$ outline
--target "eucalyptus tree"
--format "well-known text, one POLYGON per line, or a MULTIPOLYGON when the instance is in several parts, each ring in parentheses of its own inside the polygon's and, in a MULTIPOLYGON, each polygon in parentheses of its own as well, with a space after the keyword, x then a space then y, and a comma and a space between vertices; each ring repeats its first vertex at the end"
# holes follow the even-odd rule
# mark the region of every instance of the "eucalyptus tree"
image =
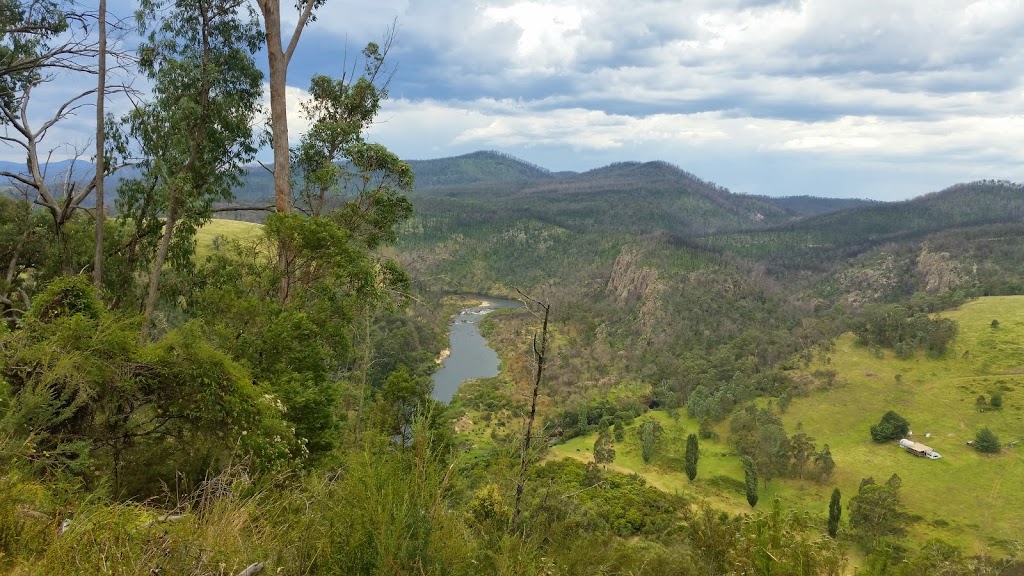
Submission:
POLYGON ((412 205, 405 194, 413 189, 412 167, 382 145, 366 141, 365 135, 388 96, 389 73, 385 61, 394 36, 389 32, 382 44, 370 43, 362 50, 362 69, 344 70, 340 79, 318 74, 311 79, 310 100, 302 104, 302 112, 311 127, 291 154, 301 181, 294 187, 291 202, 309 221, 298 215, 273 214, 269 222, 271 231, 275 232, 281 277, 278 297, 282 305, 303 297, 329 269, 340 275, 330 291, 319 290, 318 294, 336 294, 345 299, 335 307, 362 317, 362 323, 352 323, 352 342, 362 341, 363 347, 354 438, 359 439, 366 388, 367 371, 372 363, 370 345, 370 317, 379 307, 389 305, 395 295, 402 299, 407 278, 396 261, 380 256, 378 248, 397 240, 397 226, 412 215, 412 205), (301 229, 333 227, 344 240, 334 243, 329 260, 340 265, 325 267, 321 257, 303 259, 305 241, 301 229))
POLYGON ((151 225, 163 213, 163 230, 157 246, 146 295, 144 335, 148 335, 149 323, 157 303, 161 274, 170 254, 181 266, 188 266, 196 229, 211 217, 212 202, 229 199, 246 163, 252 160, 256 149, 251 127, 259 106, 263 76, 252 59, 263 39, 253 13, 246 14, 243 0, 177 0, 173 3, 159 0, 144 0, 137 16, 146 39, 140 50, 140 68, 153 83, 153 98, 125 116, 125 126, 141 154, 141 177, 121 186, 121 210, 137 222, 151 225))
POLYGON ((297 0, 296 7, 298 11, 294 29, 286 44, 281 31, 281 0, 256 0, 263 18, 263 30, 265 34, 268 59, 271 117, 271 136, 274 155, 274 175, 276 208, 278 212, 286 213, 291 211, 290 174, 290 154, 288 132, 286 87, 288 67, 304 29, 307 24, 315 19, 314 11, 324 4, 325 0, 297 0))
POLYGON ((39 77, 40 70, 87 48, 79 35, 61 36, 69 30, 68 17, 58 2, 47 0, 0 0, 0 100, 6 108, 17 109, 17 97, 21 87, 39 77))

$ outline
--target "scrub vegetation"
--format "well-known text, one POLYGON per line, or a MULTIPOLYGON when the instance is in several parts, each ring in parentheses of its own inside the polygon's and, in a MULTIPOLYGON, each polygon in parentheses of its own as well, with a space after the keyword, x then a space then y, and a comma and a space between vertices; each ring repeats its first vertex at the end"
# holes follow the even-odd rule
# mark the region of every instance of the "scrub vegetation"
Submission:
MULTIPOLYGON (((741 196, 664 162, 615 164, 583 173, 557 173, 493 152, 407 163, 365 135, 388 98, 390 35, 365 47, 342 78, 315 75, 301 112, 309 127, 290 149, 282 87, 293 46, 281 38, 279 1, 259 0, 259 14, 234 1, 145 1, 136 23, 141 50, 128 61, 153 89, 130 113, 97 126, 103 173, 48 176, 38 150, 43 133, 26 129, 32 89, 64 73, 98 74, 92 35, 74 32, 94 15, 69 14, 62 3, 0 0, 0 109, 6 142, 27 151, 25 171, 5 170, 0 208, 0 574, 151 574, 582 575, 586 574, 993 575, 1021 570, 1024 485, 1018 445, 1024 428, 1024 235, 1022 186, 997 180, 968 183, 904 203, 741 196), (489 313, 480 328, 501 359, 499 376, 464 383, 448 406, 433 399, 431 381, 451 317, 473 293, 522 299, 525 307, 489 313), (265 52, 271 68, 271 138, 253 132, 263 78, 253 58, 265 52), (274 146, 275 174, 248 166, 260 141, 274 146), (929 444, 943 457, 917 458, 890 441, 902 437, 929 444), (101 181, 115 201, 96 208, 94 192, 101 181), (216 220, 227 213, 253 222, 216 220)), ((294 41, 322 3, 304 0, 294 41)))

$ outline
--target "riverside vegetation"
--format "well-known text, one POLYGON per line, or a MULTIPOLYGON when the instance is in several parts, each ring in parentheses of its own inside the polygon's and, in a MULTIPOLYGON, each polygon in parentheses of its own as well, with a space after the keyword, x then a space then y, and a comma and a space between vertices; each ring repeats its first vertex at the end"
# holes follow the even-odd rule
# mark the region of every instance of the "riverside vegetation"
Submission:
MULTIPOLYGON (((98 132, 109 161, 96 178, 48 180, 37 152, 40 134, 15 129, 29 159, 0 200, 0 574, 688 574, 840 575, 1010 574, 1020 570, 1022 493, 1017 443, 1024 429, 1020 343, 1024 337, 1022 188, 1009 182, 975 182, 902 203, 740 196, 665 163, 622 163, 583 173, 554 173, 494 152, 408 163, 364 136, 387 97, 389 39, 365 47, 355 77, 315 77, 303 112, 311 128, 290 151, 274 117, 275 158, 291 160, 293 182, 245 168, 258 143, 251 127, 262 79, 251 58, 271 35, 234 2, 146 2, 138 70, 155 86, 153 98, 98 132), (502 359, 501 375, 466 383, 448 406, 432 400, 429 381, 460 291, 514 297, 516 287, 552 308, 532 449, 521 448, 537 368, 530 351, 541 322, 529 309, 494 312, 481 328, 502 359), (873 441, 869 429, 892 410, 945 456, 933 462, 873 441), (104 176, 117 186, 115 214, 101 220, 88 200, 104 176), (215 212, 259 215, 260 226, 212 219, 215 212)), ((5 68, 0 101, 6 124, 25 127, 32 89, 72 58, 87 72, 93 50, 47 51, 74 24, 56 3, 3 3, 5 68)), ((265 15, 277 4, 260 0, 265 15)))

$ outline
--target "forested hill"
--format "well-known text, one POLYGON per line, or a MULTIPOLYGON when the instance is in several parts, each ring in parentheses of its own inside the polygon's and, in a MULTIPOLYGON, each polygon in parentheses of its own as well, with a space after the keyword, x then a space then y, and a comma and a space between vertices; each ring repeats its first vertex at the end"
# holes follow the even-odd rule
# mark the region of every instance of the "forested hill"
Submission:
POLYGON ((903 202, 883 203, 818 215, 762 230, 730 234, 709 235, 701 240, 708 248, 727 251, 745 258, 788 269, 830 271, 854 258, 871 258, 873 254, 918 251, 924 246, 944 251, 966 263, 997 259, 999 268, 1007 271, 1020 248, 1020 230, 1024 217, 1024 186, 1010 182, 988 180, 954 185, 944 190, 903 202))
MULTIPOLYGON (((792 222, 798 219, 876 203, 868 200, 813 197, 772 197, 737 194, 663 161, 617 163, 584 172, 556 172, 498 151, 480 151, 454 157, 408 161, 415 175, 416 194, 426 196, 458 197, 477 200, 515 197, 527 207, 537 208, 550 201, 553 212, 579 203, 575 211, 584 213, 611 209, 606 203, 649 202, 653 208, 667 212, 659 225, 639 227, 645 230, 666 229, 675 234, 690 235, 692 227, 701 233, 750 228, 758 229, 770 225, 792 222)), ((242 174, 242 184, 234 191, 237 203, 252 205, 268 203, 273 196, 272 174, 265 166, 253 165, 242 174)), ((92 177, 93 165, 84 161, 61 161, 50 164, 47 177, 55 186, 66 181, 83 181, 92 177)), ((138 174, 128 167, 108 179, 108 188, 115 197, 119 181, 138 174)), ((24 165, 0 161, 0 168, 14 172, 24 171, 24 165)))
POLYGON ((591 223, 590 213, 594 211, 616 212, 622 203, 646 203, 663 214, 653 216, 661 225, 637 227, 648 231, 655 228, 686 236, 694 230, 702 232, 726 229, 757 228, 871 203, 864 200, 838 199, 810 197, 775 198, 737 194, 666 162, 621 162, 583 172, 553 172, 500 152, 484 151, 456 157, 410 162, 416 175, 416 190, 419 195, 455 197, 474 199, 515 198, 515 203, 524 208, 539 208, 546 203, 548 211, 556 213, 567 209, 591 223))
POLYGON ((766 201, 796 214, 811 216, 821 215, 848 209, 882 204, 882 201, 853 198, 827 198, 803 195, 799 196, 776 197, 762 196, 761 198, 766 201))
POLYGON ((1024 185, 1003 181, 988 180, 954 185, 941 191, 928 194, 911 200, 866 207, 854 212, 832 213, 809 219, 792 226, 796 229, 809 230, 829 230, 839 238, 867 237, 905 235, 965 226, 1020 221, 1024 215, 1024 185))
POLYGON ((444 187, 458 187, 476 184, 511 183, 526 184, 558 178, 555 174, 548 170, 503 153, 492 151, 480 151, 448 158, 409 161, 416 178, 415 184, 417 189, 444 187))

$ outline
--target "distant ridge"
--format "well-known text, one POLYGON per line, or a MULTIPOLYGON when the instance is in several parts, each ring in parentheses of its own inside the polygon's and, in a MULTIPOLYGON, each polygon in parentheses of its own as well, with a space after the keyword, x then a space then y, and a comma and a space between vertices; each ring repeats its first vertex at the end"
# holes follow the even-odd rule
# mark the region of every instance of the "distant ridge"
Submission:
MULTIPOLYGON (((724 211, 730 221, 724 228, 735 229, 747 223, 758 227, 784 224, 853 208, 862 208, 889 204, 872 200, 827 198, 810 196, 776 197, 737 194, 665 161, 623 161, 582 172, 564 171, 556 172, 500 151, 489 150, 442 158, 409 161, 415 175, 415 189, 419 194, 479 199, 525 195, 530 196, 552 194, 570 202, 584 194, 612 195, 656 192, 655 203, 671 211, 699 209, 695 206, 667 206, 678 193, 694 194, 724 211)), ((243 183, 235 192, 238 203, 262 203, 273 197, 272 175, 266 168, 253 165, 242 176, 243 183)), ((713 223, 719 219, 703 207, 691 218, 685 216, 684 221, 699 219, 704 223, 700 228, 707 232, 723 228, 713 223)), ((67 177, 71 160, 51 163, 49 171, 54 182, 67 177)), ((77 180, 90 177, 93 166, 88 162, 80 160, 74 163, 72 179, 77 180)), ((112 194, 116 194, 117 180, 133 175, 130 169, 107 180, 112 194)), ((14 171, 24 170, 23 164, 0 161, 0 167, 14 171)), ((675 217, 664 223, 684 224, 675 217)), ((921 198, 943 195, 942 191, 921 198)))
POLYGON ((456 187, 485 182, 518 183, 527 183, 557 178, 551 171, 511 155, 495 151, 479 151, 459 156, 425 160, 414 160, 408 161, 415 175, 417 189, 450 186, 456 187))

